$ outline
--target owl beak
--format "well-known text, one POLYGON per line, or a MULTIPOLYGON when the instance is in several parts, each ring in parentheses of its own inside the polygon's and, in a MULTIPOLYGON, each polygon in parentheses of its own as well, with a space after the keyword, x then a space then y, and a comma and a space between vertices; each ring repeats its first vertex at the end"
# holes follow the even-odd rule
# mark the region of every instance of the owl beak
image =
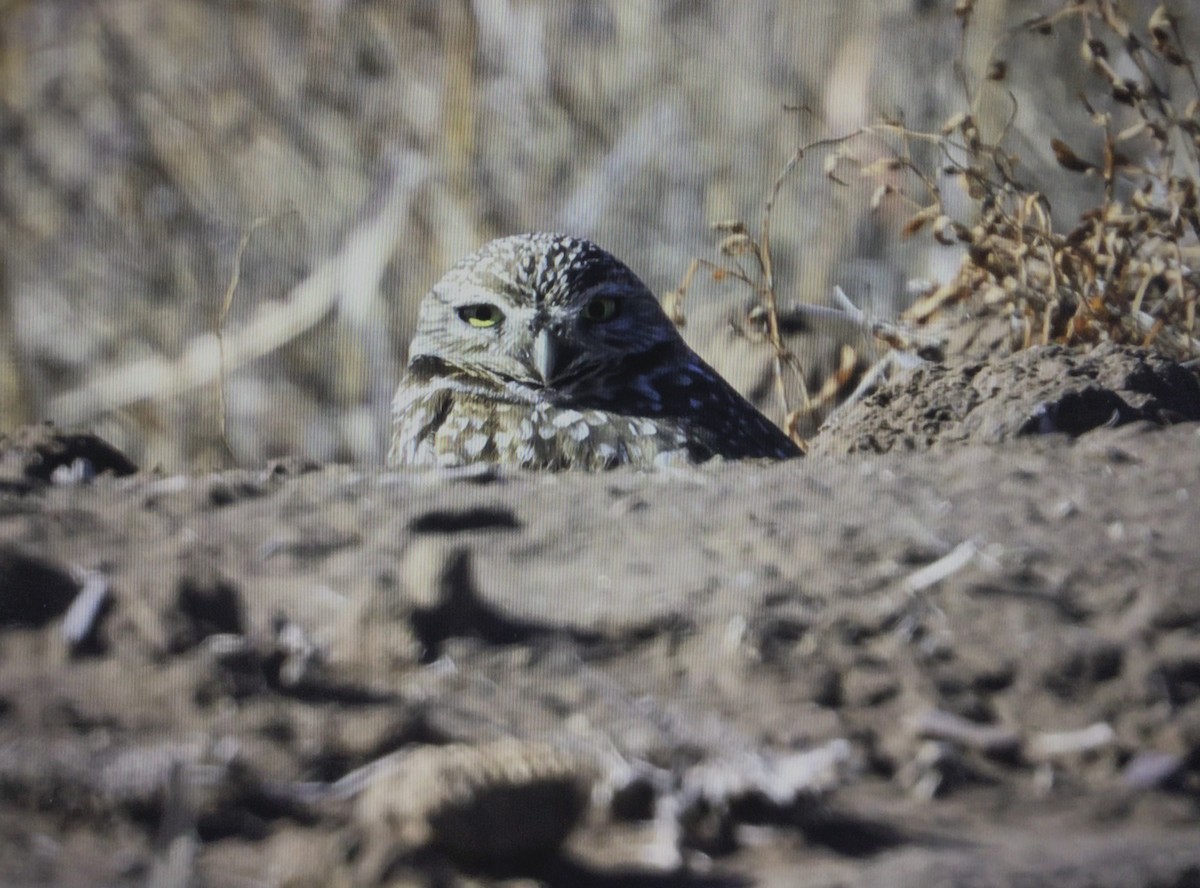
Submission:
POLYGON ((532 350, 533 364, 543 385, 550 385, 557 375, 561 368, 560 351, 558 341, 550 330, 544 327, 536 333, 532 350))

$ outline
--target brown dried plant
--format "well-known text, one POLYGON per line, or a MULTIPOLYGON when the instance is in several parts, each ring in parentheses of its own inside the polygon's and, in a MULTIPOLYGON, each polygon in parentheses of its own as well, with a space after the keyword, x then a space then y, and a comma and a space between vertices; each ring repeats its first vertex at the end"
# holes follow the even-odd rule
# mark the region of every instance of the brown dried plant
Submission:
POLYGON ((977 203, 978 217, 970 224, 950 219, 935 182, 921 176, 929 199, 910 219, 902 232, 909 236, 927 225, 940 243, 962 243, 966 251, 956 277, 921 297, 903 316, 914 325, 932 325, 956 305, 974 315, 1003 315, 1013 321, 1017 348, 1054 342, 1088 349, 1104 341, 1150 347, 1180 361, 1195 360, 1200 351, 1196 327, 1196 306, 1200 291, 1200 204, 1200 84, 1171 15, 1160 5, 1147 22, 1148 41, 1142 40, 1109 0, 1070 1, 1058 12, 1022 24, 1023 29, 1038 34, 1069 18, 1079 19, 1084 34, 1082 57, 1117 107, 1126 107, 1134 121, 1114 133, 1114 112, 1098 110, 1086 95, 1079 96, 1103 138, 1101 157, 1088 159, 1057 137, 1050 140, 1055 159, 1068 174, 1100 178, 1104 197, 1068 230, 1056 229, 1047 200, 1016 177, 1017 158, 998 145, 982 143, 972 114, 955 115, 935 137, 905 132, 903 137, 931 138, 977 203), (1170 95, 1154 71, 1183 68, 1193 94, 1186 100, 1170 95), (1109 43, 1118 43, 1138 72, 1135 78, 1120 77, 1109 62, 1109 43), (1123 147, 1137 139, 1146 145, 1132 158, 1123 147))
MULTIPOLYGON (((1045 34, 1069 18, 1079 21, 1083 34, 1082 57, 1096 85, 1133 121, 1116 130, 1114 110, 1097 110, 1100 98, 1079 97, 1102 136, 1102 155, 1090 159, 1057 137, 1050 140, 1055 159, 1068 175, 1096 177, 1103 183, 1102 199, 1067 230, 1056 226, 1047 197, 1018 178, 1019 158, 1004 147, 1008 126, 993 143, 983 139, 973 111, 957 112, 935 133, 917 132, 896 121, 884 121, 839 138, 806 144, 791 156, 771 190, 757 240, 741 221, 719 222, 721 262, 694 261, 678 290, 667 295, 668 310, 681 322, 681 300, 698 268, 707 268, 717 280, 732 279, 750 287, 757 297, 753 308, 772 348, 776 388, 790 434, 797 438, 798 423, 845 397, 856 377, 857 358, 843 349, 842 360, 814 397, 802 388, 804 404, 787 403, 786 374, 803 382, 803 371, 782 335, 770 244, 771 210, 786 178, 811 150, 833 146, 824 161, 825 174, 840 185, 843 166, 857 164, 861 176, 881 181, 869 200, 872 211, 893 194, 914 209, 898 235, 904 239, 925 231, 942 245, 960 245, 964 252, 957 274, 943 284, 927 288, 895 323, 870 322, 851 308, 848 317, 879 344, 878 355, 914 354, 949 341, 949 331, 966 318, 996 317, 1009 321, 1011 349, 1055 342, 1086 350, 1106 342, 1145 346, 1181 362, 1200 363, 1195 312, 1200 291, 1200 83, 1175 19, 1163 5, 1149 17, 1141 36, 1109 0, 1064 0, 1059 11, 1020 24, 1014 36, 1045 34), (954 219, 938 182, 957 181, 973 201, 971 220, 954 219), (852 143, 863 136, 886 146, 886 155, 868 164, 858 161, 852 143), (1182 69, 1190 96, 1171 95, 1160 79, 1170 69, 1182 69), (914 144, 933 146, 939 169, 932 171, 913 158, 914 144), (1113 52, 1125 53, 1137 75, 1123 78, 1109 59, 1113 52)), ((967 30, 973 4, 961 1, 954 10, 967 30)), ((986 66, 990 81, 1007 77, 1006 62, 986 66)))

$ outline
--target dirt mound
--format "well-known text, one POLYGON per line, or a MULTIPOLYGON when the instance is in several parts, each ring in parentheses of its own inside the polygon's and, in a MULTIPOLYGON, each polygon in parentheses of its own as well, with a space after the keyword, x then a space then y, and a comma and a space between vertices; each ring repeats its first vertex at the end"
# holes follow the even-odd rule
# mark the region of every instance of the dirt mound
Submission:
POLYGON ((1199 425, 1157 423, 1196 415, 1196 383, 1188 371, 1127 349, 1081 357, 1050 348, 987 364, 918 370, 843 412, 803 461, 639 474, 403 474, 292 464, 206 476, 115 475, 96 466, 29 477, 30 453, 76 452, 41 429, 40 449, 8 441, 0 504, 0 881, 29 884, 502 884, 518 878, 548 885, 1191 885, 1200 869, 1200 608, 1195 600, 1199 425))
POLYGON ((840 409, 823 427, 813 443, 815 453, 824 454, 923 449, 969 443, 994 443, 1032 434, 1064 433, 1073 437, 1100 426, 1117 426, 1141 420, 1159 424, 1200 420, 1200 385, 1194 373, 1159 355, 1144 350, 1107 344, 1089 353, 1079 353, 1060 346, 1034 347, 991 362, 975 361, 924 365, 893 379, 863 399, 840 409))

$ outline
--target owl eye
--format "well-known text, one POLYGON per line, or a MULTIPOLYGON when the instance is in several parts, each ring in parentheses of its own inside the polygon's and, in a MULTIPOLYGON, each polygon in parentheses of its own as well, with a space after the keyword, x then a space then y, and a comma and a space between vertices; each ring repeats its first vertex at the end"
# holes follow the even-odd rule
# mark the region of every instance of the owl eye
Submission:
POLYGON ((595 297, 587 303, 582 312, 584 318, 589 321, 596 322, 605 322, 613 319, 619 314, 619 306, 615 299, 608 297, 595 297))
POLYGON ((462 307, 457 310, 458 316, 465 322, 474 327, 485 328, 496 326, 503 319, 503 315, 496 306, 484 303, 462 307))

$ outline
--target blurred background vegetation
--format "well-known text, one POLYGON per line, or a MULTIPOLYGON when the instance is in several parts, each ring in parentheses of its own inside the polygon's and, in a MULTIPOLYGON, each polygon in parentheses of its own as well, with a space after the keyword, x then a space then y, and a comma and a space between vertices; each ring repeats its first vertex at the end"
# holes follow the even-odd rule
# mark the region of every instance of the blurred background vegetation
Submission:
MULTIPOLYGON (((260 462, 283 454, 378 464, 387 446, 389 401, 399 376, 418 301, 450 263, 492 237, 528 230, 557 230, 592 238, 624 260, 660 295, 678 287, 693 257, 716 258, 712 220, 735 218, 757 228, 772 184, 797 147, 889 118, 934 133, 955 113, 973 108, 982 135, 1020 156, 1022 178, 1047 195, 1057 224, 1068 227, 1098 198, 1099 181, 1065 174, 1054 162, 1052 136, 1080 151, 1099 150, 1102 140, 1077 96, 1098 85, 1081 61, 1077 20, 1035 34, 1021 24, 1064 7, 1062 0, 977 0, 965 32, 952 0, 688 0, 555 2, 545 0, 8 0, 0 6, 0 431, 41 419, 98 431, 144 466, 174 470, 260 462)), ((826 303, 835 284, 876 317, 890 318, 910 302, 908 280, 948 278, 962 251, 899 232, 913 208, 899 200, 869 206, 880 181, 851 171, 844 186, 830 179, 816 150, 802 160, 780 190, 770 226, 780 301, 826 303)), ((769 346, 737 333, 749 292, 700 274, 688 289, 686 336, 704 356, 770 411, 769 346)), ((820 336, 795 346, 817 378, 836 353, 820 336)), ((1198 38, 1195 0, 1167 4, 1194 46, 1198 38)), ((842 148, 864 167, 881 148, 866 136, 842 148)), ((1157 2, 1115 2, 1130 21, 1145 23, 1157 2)), ((958 212, 972 213, 964 192, 958 212)))

